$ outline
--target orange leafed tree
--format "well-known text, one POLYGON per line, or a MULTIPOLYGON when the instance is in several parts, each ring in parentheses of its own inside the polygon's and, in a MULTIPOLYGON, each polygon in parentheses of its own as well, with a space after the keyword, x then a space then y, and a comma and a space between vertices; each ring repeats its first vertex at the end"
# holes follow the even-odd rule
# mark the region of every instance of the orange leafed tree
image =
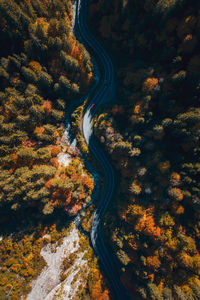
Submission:
POLYGON ((140 105, 139 103, 135 105, 134 110, 135 115, 136 114, 140 114, 141 110, 141 103, 140 105))
POLYGON ((49 114, 50 113, 52 109, 52 105, 51 101, 47 100, 45 101, 44 102, 42 106, 47 114, 49 114))
POLYGON ((87 176, 88 177, 83 177, 83 183, 89 190, 93 190, 94 186, 94 182, 93 179, 87 176))
POLYGON ((183 191, 182 193, 181 189, 174 187, 176 188, 169 189, 169 192, 168 192, 171 197, 177 201, 179 201, 183 200, 183 191))
POLYGON ((155 256, 151 256, 147 257, 147 267, 152 268, 150 269, 156 270, 160 267, 161 263, 158 256, 156 254, 155 256))
POLYGON ((91 72, 89 72, 87 76, 87 83, 90 83, 93 78, 93 73, 91 72))
POLYGON ((52 156, 56 156, 61 152, 61 148, 59 146, 55 145, 54 144, 51 148, 51 154, 52 156))
POLYGON ((193 258, 193 269, 196 274, 200 275, 200 255, 195 255, 193 258))
POLYGON ((179 185, 181 181, 181 178, 179 174, 175 172, 172 172, 171 176, 170 177, 170 182, 171 182, 173 186, 179 185))
POLYGON ((140 232, 146 235, 151 236, 155 239, 159 239, 160 237, 161 231, 160 227, 156 225, 154 219, 152 215, 147 213, 143 213, 145 214, 139 218, 135 227, 135 230, 140 232))
POLYGON ((92 290, 91 297, 95 300, 99 299, 100 300, 101 294, 101 282, 102 281, 98 280, 92 290))
POLYGON ((133 194, 138 195, 140 194, 142 190, 141 186, 137 183, 138 182, 134 180, 131 185, 130 188, 130 190, 133 194))
POLYGON ((181 204, 180 206, 179 203, 174 202, 173 204, 172 202, 172 207, 171 208, 173 213, 177 215, 180 215, 184 213, 184 208, 181 204))
POLYGON ((185 252, 181 252, 183 253, 180 253, 178 257, 179 257, 179 259, 181 266, 182 266, 186 268, 191 268, 192 264, 192 257, 185 252))
POLYGON ((82 62, 83 61, 82 54, 79 48, 76 44, 74 44, 72 50, 71 55, 76 58, 79 62, 82 62))
POLYGON ((79 201, 80 200, 85 198, 85 196, 84 192, 82 192, 79 197, 79 201))
POLYGON ((37 73, 41 72, 42 68, 42 67, 39 62, 35 61, 31 61, 29 64, 30 68, 37 73))
POLYGON ((57 168, 59 168, 59 163, 57 158, 55 157, 54 157, 50 159, 50 163, 57 168))
POLYGON ((151 92, 155 87, 158 83, 158 79, 154 77, 149 77, 151 78, 148 78, 144 81, 143 86, 143 91, 146 92, 151 92))
POLYGON ((49 190, 51 187, 51 183, 53 182, 53 178, 49 179, 46 183, 45 185, 49 190))
POLYGON ((34 134, 37 134, 35 135, 43 133, 45 130, 45 128, 41 126, 42 127, 36 127, 34 131, 34 134))
POLYGON ((55 201, 51 201, 52 206, 57 207, 60 205, 60 201, 57 199, 53 200, 55 201))
POLYGON ((62 195, 61 196, 62 192, 63 191, 56 189, 54 189, 52 193, 52 198, 60 198, 62 195))
POLYGON ((10 114, 9 110, 4 108, 2 113, 4 117, 9 118, 10 118, 10 114))
POLYGON ((12 160, 14 164, 16 164, 18 159, 18 155, 14 153, 12 153, 11 156, 11 160, 12 160))
POLYGON ((70 191, 67 196, 65 200, 65 204, 66 206, 70 204, 72 196, 72 191, 70 191))
POLYGON ((60 135, 58 131, 59 130, 55 130, 53 134, 53 137, 56 138, 60 136, 60 135))
POLYGON ((78 60, 79 62, 83 63, 83 59, 81 51, 78 46, 75 39, 74 39, 72 35, 70 35, 69 38, 69 40, 72 46, 71 55, 72 56, 78 60))
POLYGON ((109 294, 109 292, 106 288, 106 291, 105 289, 103 293, 100 297, 100 300, 109 300, 110 299, 109 294))

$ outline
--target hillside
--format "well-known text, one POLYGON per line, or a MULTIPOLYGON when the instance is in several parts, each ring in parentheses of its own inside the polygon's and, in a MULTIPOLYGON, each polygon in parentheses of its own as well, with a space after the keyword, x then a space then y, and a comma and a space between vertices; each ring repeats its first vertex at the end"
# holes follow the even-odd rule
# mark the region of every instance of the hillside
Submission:
POLYGON ((68 138, 70 134, 65 127, 65 114, 74 100, 85 94, 93 83, 93 68, 89 54, 83 46, 76 39, 73 33, 73 8, 71 0, 54 0, 50 1, 34 0, 1 0, 0 6, 0 162, 0 299, 30 299, 39 300, 43 297, 56 297, 58 290, 60 297, 83 299, 96 299, 96 294, 109 300, 109 294, 95 255, 89 243, 89 239, 78 231, 71 223, 84 204, 90 201, 94 185, 92 175, 88 172, 77 148, 71 145, 68 138))
POLYGON ((200 299, 200 280, 199 230, 200 222, 199 216, 200 206, 199 159, 199 132, 200 110, 199 106, 200 58, 199 42, 200 14, 200 4, 195 1, 159 1, 153 0, 139 1, 92 1, 90 12, 90 20, 100 39, 111 53, 116 68, 117 92, 116 106, 109 107, 100 114, 95 121, 96 133, 101 143, 109 153, 115 167, 119 173, 119 184, 116 197, 107 217, 106 235, 110 245, 117 255, 122 271, 121 279, 133 298, 137 295, 141 299, 200 299))
POLYGON ((62 144, 61 138, 64 132, 64 110, 70 102, 88 88, 92 78, 92 67, 89 55, 83 47, 77 42, 72 33, 72 5, 70 1, 54 1, 50 2, 36 1, 22 1, 18 3, 14 1, 0 1, 1 25, 0 43, 6 46, 1 48, 1 64, 0 68, 1 84, 1 113, 0 160, 1 170, 0 174, 1 186, 1 206, 7 206, 14 210, 27 207, 36 207, 45 214, 53 213, 54 207, 62 207, 70 212, 72 202, 77 204, 92 187, 91 179, 87 176, 81 177, 81 164, 78 171, 76 167, 78 163, 76 159, 77 153, 70 153, 73 157, 67 169, 58 171, 58 163, 57 156, 61 152, 62 144), (77 183, 79 187, 79 192, 75 191, 77 183))

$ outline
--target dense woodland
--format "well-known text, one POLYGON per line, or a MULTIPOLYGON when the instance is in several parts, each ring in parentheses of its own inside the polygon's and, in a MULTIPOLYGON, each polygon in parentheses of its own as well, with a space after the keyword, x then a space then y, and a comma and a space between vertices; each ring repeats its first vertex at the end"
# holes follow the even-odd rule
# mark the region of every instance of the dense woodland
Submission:
MULTIPOLYGON (((48 243, 55 244, 62 243, 62 239, 67 233, 69 216, 74 216, 90 198, 93 188, 93 179, 86 169, 77 149, 72 151, 63 137, 65 117, 65 112, 69 104, 76 98, 85 93, 93 82, 93 70, 89 54, 85 49, 75 38, 72 32, 72 4, 70 0, 1 0, 0 6, 0 152, 0 299, 20 299, 30 291, 32 280, 37 277, 46 264, 40 253, 43 246, 48 243), (59 164, 58 157, 62 152, 70 158, 69 164, 65 167, 59 164)), ((89 244, 83 237, 81 249, 86 247, 90 254, 85 258, 90 264, 91 272, 87 280, 86 290, 80 289, 86 299, 96 299, 96 295, 102 299, 109 299, 104 280, 98 268, 98 264, 89 244)), ((67 272, 71 262, 64 267, 67 272)), ((62 275, 61 281, 67 277, 62 275)))
POLYGON ((0 25, 1 29, 0 40, 1 47, 0 54, 0 75, 1 79, 0 86, 0 125, 1 129, 0 138, 0 206, 13 210, 30 207, 35 208, 45 214, 51 214, 55 207, 63 208, 71 215, 75 214, 80 207, 79 203, 92 191, 93 182, 88 174, 83 175, 83 166, 77 158, 78 153, 71 151, 72 161, 68 167, 58 169, 57 155, 61 152, 61 138, 63 133, 65 109, 70 101, 87 90, 92 80, 92 67, 88 53, 75 39, 72 32, 72 5, 70 1, 0 1, 0 25))
POLYGON ((110 230, 107 236, 120 262, 122 273, 121 279, 134 300, 137 294, 139 299, 192 299, 200 299, 200 246, 199 242, 200 230, 200 163, 199 159, 200 109, 200 5, 199 1, 153 0, 117 0, 93 0, 90 11, 91 22, 102 41, 112 55, 116 70, 117 90, 116 105, 108 109, 96 118, 95 127, 101 143, 109 152, 114 165, 119 172, 119 187, 116 193, 116 197, 108 217, 107 226, 110 230))

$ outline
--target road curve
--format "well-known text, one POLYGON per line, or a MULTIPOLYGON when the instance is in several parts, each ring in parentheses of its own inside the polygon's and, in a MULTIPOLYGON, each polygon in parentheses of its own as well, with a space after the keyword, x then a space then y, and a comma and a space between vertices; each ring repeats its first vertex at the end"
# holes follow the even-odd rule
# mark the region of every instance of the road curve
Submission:
POLYGON ((84 137, 94 158, 99 162, 104 173, 104 189, 99 203, 93 217, 90 236, 92 245, 103 266, 115 293, 117 299, 123 300, 130 299, 125 289, 121 283, 120 280, 119 268, 117 266, 116 259, 114 255, 108 251, 101 236, 101 225, 108 206, 112 198, 115 186, 115 176, 114 171, 109 161, 103 151, 98 147, 93 134, 93 128, 92 121, 96 111, 101 104, 112 100, 115 94, 114 69, 111 61, 104 49, 91 33, 87 24, 87 13, 89 1, 87 0, 76 0, 75 24, 77 33, 76 36, 86 47, 93 55, 101 65, 102 69, 102 79, 95 94, 88 104, 85 110, 82 122, 82 129, 84 137), (94 107, 91 110, 91 105, 92 103, 94 107))

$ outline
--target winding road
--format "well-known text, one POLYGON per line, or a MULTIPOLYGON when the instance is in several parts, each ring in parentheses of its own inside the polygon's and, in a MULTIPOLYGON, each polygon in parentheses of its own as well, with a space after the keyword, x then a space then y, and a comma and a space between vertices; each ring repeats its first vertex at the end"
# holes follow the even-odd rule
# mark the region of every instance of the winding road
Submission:
POLYGON ((111 101, 115 95, 115 91, 114 70, 112 62, 102 46, 100 44, 95 38, 90 31, 87 24, 87 14, 89 2, 88 0, 76 0, 75 22, 76 32, 76 38, 80 40, 99 63, 102 69, 101 74, 102 79, 99 84, 94 95, 87 105, 84 114, 82 122, 82 132, 92 155, 99 163, 104 173, 104 189, 100 200, 92 221, 91 234, 90 232, 91 242, 93 247, 103 266, 112 286, 117 299, 123 300, 130 299, 125 289, 120 281, 120 275, 115 256, 107 250, 101 235, 101 226, 108 206, 113 196, 115 185, 115 174, 111 165, 104 152, 100 148, 95 140, 93 132, 93 120, 95 113, 99 106, 106 102, 111 101), (91 109, 92 103, 95 106, 91 109))

